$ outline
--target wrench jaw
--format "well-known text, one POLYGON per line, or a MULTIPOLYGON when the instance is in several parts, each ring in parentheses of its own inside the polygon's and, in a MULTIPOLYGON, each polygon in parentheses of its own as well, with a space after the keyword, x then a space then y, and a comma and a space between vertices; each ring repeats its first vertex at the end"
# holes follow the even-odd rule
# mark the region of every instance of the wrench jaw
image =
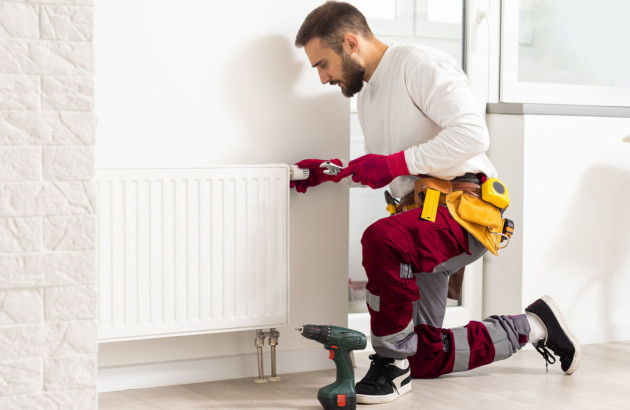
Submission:
POLYGON ((329 161, 326 161, 320 165, 320 168, 327 168, 323 171, 325 175, 336 176, 343 167, 335 164, 329 161))

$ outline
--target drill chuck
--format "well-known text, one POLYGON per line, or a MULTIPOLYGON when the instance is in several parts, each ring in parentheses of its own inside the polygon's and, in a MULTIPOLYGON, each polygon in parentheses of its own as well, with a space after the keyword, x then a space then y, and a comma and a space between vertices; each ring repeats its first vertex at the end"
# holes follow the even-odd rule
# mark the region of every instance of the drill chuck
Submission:
POLYGON ((309 339, 314 340, 325 345, 329 342, 331 335, 331 330, 330 326, 321 325, 305 325, 299 329, 301 334, 305 337, 309 339))

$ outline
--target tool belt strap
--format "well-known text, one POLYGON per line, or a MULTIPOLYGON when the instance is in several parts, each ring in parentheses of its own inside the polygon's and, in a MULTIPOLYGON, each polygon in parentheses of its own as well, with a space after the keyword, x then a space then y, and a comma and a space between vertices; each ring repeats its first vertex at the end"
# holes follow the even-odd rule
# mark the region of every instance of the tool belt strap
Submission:
POLYGON ((479 183, 469 182, 449 181, 430 177, 419 179, 415 184, 415 191, 402 198, 396 206, 396 212, 397 214, 423 206, 426 189, 431 188, 439 190, 442 194, 439 201, 439 205, 446 205, 446 195, 456 191, 462 191, 467 195, 477 198, 481 198, 481 187, 479 183))

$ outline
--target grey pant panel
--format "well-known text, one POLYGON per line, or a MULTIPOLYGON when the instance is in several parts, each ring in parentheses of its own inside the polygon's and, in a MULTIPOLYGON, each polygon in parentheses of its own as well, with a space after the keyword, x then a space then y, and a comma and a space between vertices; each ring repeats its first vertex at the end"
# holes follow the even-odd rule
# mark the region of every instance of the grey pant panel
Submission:
POLYGON ((495 356, 493 361, 503 360, 511 356, 516 350, 512 346, 509 335, 497 321, 489 318, 482 321, 488 331, 492 340, 495 352, 495 356))
POLYGON ((446 309, 448 286, 448 279, 450 275, 446 272, 438 272, 436 273, 420 273, 416 274, 416 282, 418 286, 420 294, 420 299, 414 302, 413 311, 413 319, 415 324, 426 324, 440 329, 444 320, 446 309))
POLYGON ((494 315, 484 320, 484 324, 487 322, 495 322, 502 328, 508 339, 513 352, 515 352, 526 344, 529 336, 530 328, 529 322, 525 314, 509 316, 498 316, 494 315), (519 335, 528 337, 523 338, 519 338, 519 335))
POLYGON ((377 336, 372 333, 371 336, 371 342, 375 352, 383 357, 394 358, 404 358, 415 354, 417 349, 417 336, 414 331, 414 325, 411 321, 406 328, 399 332, 385 336, 377 336))
MULTIPOLYGON (((530 329, 526 316, 524 314, 513 316, 492 316, 483 320, 482 323, 487 329, 491 339, 494 350, 493 362, 506 359, 512 355, 526 343, 527 337, 518 338, 521 336, 525 336, 529 334, 530 329)), ((465 371, 469 369, 469 365, 471 354, 468 338, 468 331, 467 327, 452 328, 455 354, 453 372, 465 371)))
POLYGON ((468 341, 468 333, 466 327, 460 327, 451 329, 453 333, 455 354, 453 369, 453 372, 458 372, 465 371, 469 369, 470 356, 470 349, 468 341))
POLYGON ((463 253, 452 258, 435 267, 433 272, 414 273, 420 293, 420 299, 414 303, 414 314, 413 318, 416 325, 421 324, 425 324, 434 327, 441 328, 443 323, 446 309, 449 276, 456 272, 462 267, 472 263, 484 255, 487 249, 476 239, 472 235, 468 234, 469 249, 471 254, 463 253))

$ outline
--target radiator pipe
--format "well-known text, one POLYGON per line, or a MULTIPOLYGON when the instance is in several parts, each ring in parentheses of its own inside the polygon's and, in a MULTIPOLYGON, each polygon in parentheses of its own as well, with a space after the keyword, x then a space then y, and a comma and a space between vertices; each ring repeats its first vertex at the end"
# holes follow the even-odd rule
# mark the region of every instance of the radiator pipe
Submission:
POLYGON ((275 328, 270 328, 269 332, 265 332, 261 329, 256 330, 256 335, 255 344, 257 348, 258 369, 259 377, 253 381, 256 383, 265 383, 269 381, 277 381, 281 380, 276 371, 276 348, 280 334, 275 328), (263 359, 262 349, 267 336, 269 339, 269 343, 271 350, 271 376, 268 378, 264 378, 263 359))
POLYGON ((282 379, 276 375, 276 348, 280 334, 275 328, 271 328, 269 334, 269 343, 271 351, 271 375, 269 378, 270 381, 279 381, 282 379))
POLYGON ((262 349, 264 345, 265 335, 261 328, 256 331, 255 344, 257 348, 258 368, 258 374, 259 372, 258 378, 253 381, 256 383, 266 383, 269 381, 264 377, 263 364, 263 358, 262 349))

